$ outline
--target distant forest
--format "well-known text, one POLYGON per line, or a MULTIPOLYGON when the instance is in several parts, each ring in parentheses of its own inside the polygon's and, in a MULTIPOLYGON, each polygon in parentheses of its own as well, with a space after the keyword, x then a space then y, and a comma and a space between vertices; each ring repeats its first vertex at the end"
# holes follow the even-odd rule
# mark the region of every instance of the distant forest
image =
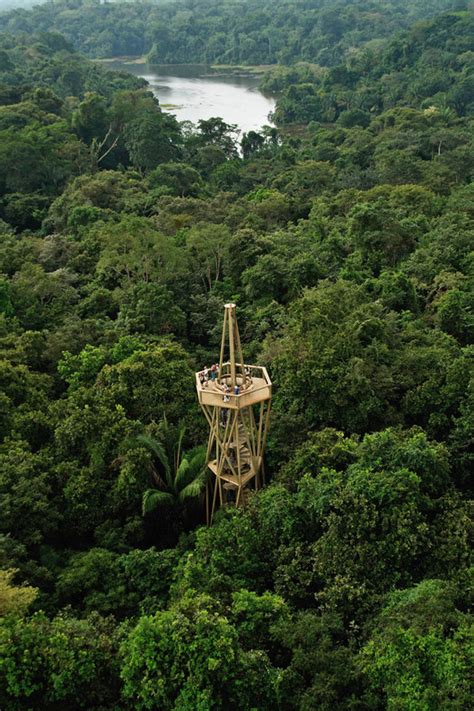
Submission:
POLYGON ((170 6, 57 2, 0 16, 0 573, 0 708, 6 711, 229 711, 460 711, 472 706, 472 477, 473 463, 474 13, 460 3, 348 2, 175 3, 170 6), (194 372, 218 358, 223 303, 236 301, 245 358, 268 367, 275 388, 266 460, 267 486, 241 507, 221 507, 211 528, 204 525, 206 422, 195 400, 194 372), (184 125, 164 111, 144 80, 85 58, 146 52, 160 61, 271 62, 261 84, 276 94, 275 125, 242 134, 218 117, 184 125))
POLYGON ((76 50, 95 58, 148 55, 152 63, 199 63, 254 64, 291 63, 304 60, 327 66, 333 66, 346 59, 354 49, 368 43, 376 48, 379 40, 392 37, 398 30, 409 28, 414 21, 426 19, 442 11, 465 9, 466 0, 386 0, 382 3, 376 0, 304 0, 277 2, 270 0, 189 0, 170 2, 102 2, 98 0, 54 0, 35 7, 32 11, 18 9, 0 16, 0 31, 16 34, 57 31, 69 39, 76 50))

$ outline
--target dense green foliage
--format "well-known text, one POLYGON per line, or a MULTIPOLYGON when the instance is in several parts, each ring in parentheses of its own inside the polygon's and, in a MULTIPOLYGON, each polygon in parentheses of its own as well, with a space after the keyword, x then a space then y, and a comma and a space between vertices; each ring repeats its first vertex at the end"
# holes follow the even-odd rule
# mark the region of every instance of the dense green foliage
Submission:
MULTIPOLYGON (((402 3, 387 2, 374 25, 364 23, 374 4, 360 0, 342 11, 339 38, 323 33, 339 4, 280 3, 268 22, 289 17, 279 32, 290 54, 270 58, 310 60, 271 70, 264 82, 280 93, 276 113, 279 126, 241 136, 219 118, 183 126, 163 111, 142 80, 103 70, 79 55, 56 32, 0 37, 0 430, 0 708, 14 711, 78 709, 271 710, 456 710, 470 707, 473 639, 470 611, 473 327, 473 164, 472 17, 464 10, 423 21, 395 38, 379 41, 402 25, 445 6, 442 2, 416 3, 402 20, 402 3), (275 384, 267 466, 270 484, 242 508, 221 510, 211 528, 203 526, 203 449, 207 427, 196 405, 193 371, 217 358, 223 302, 236 300, 245 354, 268 367, 275 384), (304 47, 296 38, 311 10, 320 19, 304 47)), ((124 36, 152 13, 183 13, 182 7, 55 4, 7 15, 10 30, 61 29, 80 47, 94 22, 93 43, 114 12, 123 19, 124 36)), ((248 2, 242 15, 209 4, 202 26, 226 13, 243 27, 258 10, 248 2)), ((198 58, 178 34, 185 55, 166 55, 166 61, 198 58)), ((268 61, 249 52, 244 61, 268 61)))
MULTIPOLYGON (((368 45, 352 49, 345 62, 330 68, 324 68, 313 63, 298 63, 291 67, 275 67, 267 76, 262 85, 264 89, 280 92, 280 97, 275 118, 280 123, 307 123, 312 121, 337 124, 340 128, 368 128, 374 117, 387 110, 403 107, 426 109, 426 120, 420 123, 409 121, 409 136, 421 130, 428 134, 425 151, 429 144, 441 154, 444 141, 438 133, 438 145, 433 140, 433 128, 440 123, 440 112, 445 118, 472 115, 474 98, 473 53, 474 20, 471 12, 460 12, 441 15, 433 21, 418 24, 410 31, 399 36, 380 47, 368 45)), ((397 112, 380 120, 372 126, 377 132, 386 128, 400 126, 402 120, 397 112)), ((414 168, 406 164, 404 176, 405 180, 412 177, 414 168)), ((394 144, 393 148, 399 149, 406 146, 394 144)), ((419 149, 418 157, 423 157, 419 149)))
POLYGON ((385 0, 382 5, 375 0, 289 0, 276 3, 272 0, 171 0, 136 2, 103 3, 99 0, 50 0, 29 12, 18 8, 0 17, 0 30, 14 34, 53 30, 61 33, 74 43, 75 48, 93 57, 135 56, 147 54, 154 63, 209 63, 268 64, 306 60, 329 66, 337 64, 356 48, 392 36, 394 32, 409 27, 413 21, 426 18, 444 10, 464 8, 464 0, 417 0, 407 3, 403 0, 385 0))

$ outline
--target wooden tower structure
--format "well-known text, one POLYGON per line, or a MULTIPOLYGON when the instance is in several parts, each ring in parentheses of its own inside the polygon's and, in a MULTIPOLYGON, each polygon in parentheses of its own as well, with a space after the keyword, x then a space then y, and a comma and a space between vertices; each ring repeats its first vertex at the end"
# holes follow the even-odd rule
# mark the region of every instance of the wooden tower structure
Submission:
POLYGON ((219 363, 196 373, 196 385, 199 402, 206 417, 210 430, 207 451, 207 465, 212 473, 206 489, 206 512, 208 524, 212 522, 216 507, 232 503, 237 506, 245 505, 249 488, 259 489, 264 483, 263 459, 269 422, 272 392, 272 384, 265 368, 244 363, 237 321, 235 304, 229 303, 224 306, 224 318, 219 363))

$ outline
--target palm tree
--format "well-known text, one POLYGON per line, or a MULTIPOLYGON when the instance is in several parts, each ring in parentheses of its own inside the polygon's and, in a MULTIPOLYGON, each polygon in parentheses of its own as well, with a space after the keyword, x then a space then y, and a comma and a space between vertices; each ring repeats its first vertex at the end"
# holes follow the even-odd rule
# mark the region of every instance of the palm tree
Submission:
POLYGON ((157 438, 146 434, 136 436, 131 446, 144 448, 150 454, 150 472, 156 487, 148 489, 143 493, 142 510, 144 515, 162 506, 172 506, 176 504, 182 504, 188 500, 200 496, 205 486, 207 478, 207 469, 205 465, 206 453, 206 448, 202 446, 193 448, 187 454, 183 450, 182 445, 185 433, 185 428, 182 424, 177 428, 170 426, 165 417, 160 424, 157 438))

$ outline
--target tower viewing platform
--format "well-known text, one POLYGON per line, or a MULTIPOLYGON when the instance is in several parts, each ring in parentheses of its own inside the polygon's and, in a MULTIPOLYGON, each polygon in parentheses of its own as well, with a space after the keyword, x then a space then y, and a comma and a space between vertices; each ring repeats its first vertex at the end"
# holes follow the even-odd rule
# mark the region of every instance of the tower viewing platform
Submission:
POLYGON ((206 508, 208 524, 212 522, 216 506, 233 503, 237 506, 244 505, 249 487, 260 488, 264 482, 263 458, 269 423, 272 388, 272 383, 265 367, 245 363, 243 358, 235 304, 226 304, 224 308, 224 319, 219 362, 198 372, 195 377, 198 399, 209 425, 209 436, 206 461, 212 475, 206 490, 206 508))
MULTIPOLYGON (((244 373, 249 373, 244 376, 237 374, 235 381, 239 387, 239 395, 232 394, 226 407, 233 409, 244 408, 258 403, 262 400, 271 399, 271 382, 266 368, 259 366, 244 364, 244 373)), ((215 381, 208 380, 201 383, 200 378, 200 373, 196 373, 196 386, 200 405, 214 406, 218 407, 222 405, 226 384, 234 393, 234 388, 230 368, 230 361, 219 365, 218 374, 215 381)), ((235 365, 240 369, 240 364, 235 365)))

